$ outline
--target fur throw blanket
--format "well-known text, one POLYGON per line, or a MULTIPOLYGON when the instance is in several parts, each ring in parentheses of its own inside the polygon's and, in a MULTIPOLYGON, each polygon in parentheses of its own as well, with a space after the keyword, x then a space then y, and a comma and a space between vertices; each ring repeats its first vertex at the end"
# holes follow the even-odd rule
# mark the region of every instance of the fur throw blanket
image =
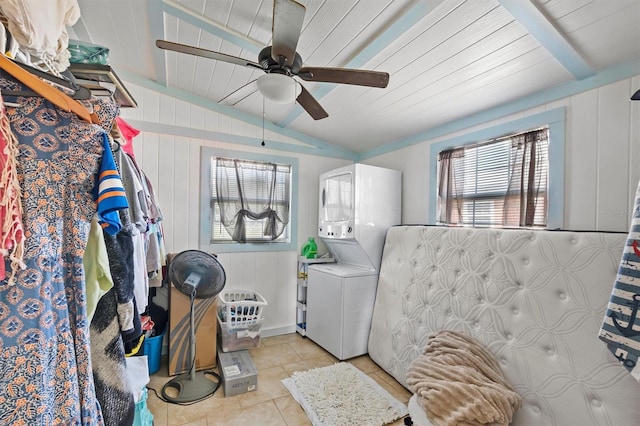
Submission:
POLYGON ((514 412, 522 405, 522 400, 506 380, 493 356, 473 339, 461 333, 450 331, 441 331, 429 337, 423 353, 410 366, 407 375, 408 386, 416 395, 428 418, 435 425, 479 425, 492 424, 507 425, 511 422, 514 412))

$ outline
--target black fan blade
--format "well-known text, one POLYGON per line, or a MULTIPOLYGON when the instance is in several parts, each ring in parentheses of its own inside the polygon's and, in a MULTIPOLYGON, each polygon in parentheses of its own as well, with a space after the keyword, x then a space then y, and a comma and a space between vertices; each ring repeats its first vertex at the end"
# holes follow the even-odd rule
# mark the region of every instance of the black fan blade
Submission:
POLYGON ((306 90, 304 86, 301 85, 301 92, 296 100, 314 120, 319 120, 328 117, 328 114, 311 94, 311 93, 306 90))
POLYGON ((274 4, 272 26, 272 58, 281 65, 286 65, 291 66, 294 60, 297 46, 305 14, 305 7, 301 4, 293 0, 274 0, 274 4))
POLYGON ((220 104, 225 105, 235 105, 253 94, 258 91, 257 80, 253 80, 228 95, 219 101, 220 104))
POLYGON ((387 87, 389 80, 389 74, 385 72, 381 72, 366 70, 362 70, 343 68, 311 67, 303 67, 298 71, 298 76, 304 80, 314 82, 325 82, 365 86, 383 88, 387 87))
POLYGON ((259 64, 237 57, 188 45, 162 40, 156 40, 156 46, 162 49, 189 54, 202 57, 226 62, 238 65, 263 69, 259 64))

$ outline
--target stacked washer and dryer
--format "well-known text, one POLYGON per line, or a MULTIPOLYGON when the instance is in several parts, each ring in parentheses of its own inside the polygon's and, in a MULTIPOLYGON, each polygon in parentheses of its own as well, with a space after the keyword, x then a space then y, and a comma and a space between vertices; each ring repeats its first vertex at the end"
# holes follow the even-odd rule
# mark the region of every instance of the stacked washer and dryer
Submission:
POLYGON ((347 359, 367 353, 367 347, 383 247, 388 227, 401 224, 401 175, 399 171, 356 163, 320 175, 318 234, 337 263, 309 265, 308 273, 306 335, 340 360, 347 359))

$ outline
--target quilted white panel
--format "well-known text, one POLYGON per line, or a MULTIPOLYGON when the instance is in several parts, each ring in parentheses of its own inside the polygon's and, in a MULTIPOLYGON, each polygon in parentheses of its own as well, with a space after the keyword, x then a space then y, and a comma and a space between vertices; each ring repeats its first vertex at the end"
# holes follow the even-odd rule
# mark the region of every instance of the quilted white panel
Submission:
POLYGON ((369 342, 369 356, 406 387, 406 370, 423 348, 429 333, 443 329, 463 331, 477 339, 495 355, 506 377, 524 399, 523 407, 517 412, 513 423, 517 425, 640 425, 640 386, 625 370, 597 337, 625 242, 626 234, 582 232, 449 228, 429 226, 401 226, 389 229, 385 244, 369 342))

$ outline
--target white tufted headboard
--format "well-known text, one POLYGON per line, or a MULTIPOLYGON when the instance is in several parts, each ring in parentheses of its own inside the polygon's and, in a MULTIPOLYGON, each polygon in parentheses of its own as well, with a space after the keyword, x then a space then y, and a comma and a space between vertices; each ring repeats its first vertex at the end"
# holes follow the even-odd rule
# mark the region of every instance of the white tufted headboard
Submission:
POLYGON ((506 377, 525 401, 513 420, 513 425, 640 425, 640 386, 618 362, 598 336, 627 235, 620 233, 449 228, 430 226, 398 226, 390 229, 386 237, 368 347, 370 357, 406 387, 406 370, 423 348, 429 334, 438 330, 451 329, 465 332, 478 340, 495 355, 506 377))

